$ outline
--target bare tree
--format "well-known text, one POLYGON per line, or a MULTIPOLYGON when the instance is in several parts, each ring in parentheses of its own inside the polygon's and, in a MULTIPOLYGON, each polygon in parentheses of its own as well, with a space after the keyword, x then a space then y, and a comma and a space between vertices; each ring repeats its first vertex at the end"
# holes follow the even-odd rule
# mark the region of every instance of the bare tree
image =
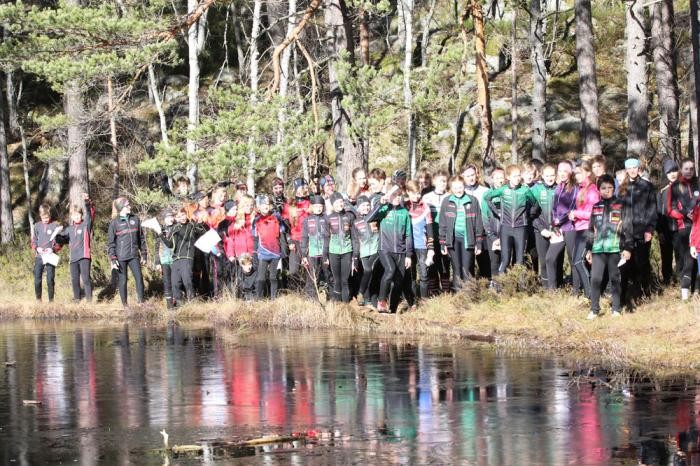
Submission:
POLYGON ((544 16, 542 6, 542 0, 530 0, 530 28, 529 32, 530 52, 530 57, 532 72, 532 126, 531 130, 532 148, 532 158, 542 160, 546 158, 546 90, 548 75, 546 64, 544 45, 544 30, 543 26, 544 16))
POLYGON ((0 243, 5 244, 13 240, 14 228, 11 195, 10 180, 9 157, 7 147, 7 141, 5 125, 5 121, 4 100, 0 91, 0 243))
MULTIPOLYGON (((251 94, 251 105, 257 105, 257 95, 259 84, 259 60, 258 37, 260 34, 262 14, 262 0, 254 0, 253 19, 251 30, 250 45, 250 67, 249 74, 251 94)), ((255 151, 251 149, 248 155, 247 186, 250 193, 255 193, 255 172, 256 156, 255 151)))
POLYGON ((601 154, 602 150, 599 119, 596 68, 595 61, 594 40, 591 15, 591 5, 590 0, 575 0, 576 38, 576 59, 579 75, 579 91, 581 119, 581 129, 582 151, 587 154, 601 154))
MULTIPOLYGON (((188 130, 191 131, 197 128, 199 121, 199 85, 200 71, 199 56, 204 47, 206 37, 207 9, 199 18, 199 19, 191 24, 188 30, 188 55, 189 75, 188 98, 188 130)), ((198 183, 198 173, 196 163, 193 163, 189 170, 188 176, 191 178, 191 184, 195 191, 198 183)), ((196 150, 196 141, 188 134, 186 145, 187 154, 192 157, 196 150)), ((188 15, 193 15, 199 5, 197 0, 188 0, 188 15)))
POLYGON ((417 171, 416 162, 416 127, 415 116, 412 110, 413 100, 413 94, 411 88, 411 75, 413 48, 413 16, 414 4, 413 0, 399 0, 398 7, 401 13, 400 17, 403 22, 404 38, 403 85, 404 107, 405 107, 407 123, 407 146, 410 176, 413 177, 417 171))
POLYGON ((627 95, 628 99, 627 118, 628 130, 627 155, 638 155, 646 153, 648 127, 648 107, 646 66, 647 68, 646 49, 646 22, 644 9, 641 0, 631 0, 626 3, 626 25, 625 29, 626 41, 627 95))
POLYGON ((690 0, 691 49, 692 57, 690 116, 691 148, 692 150, 691 155, 695 161, 696 173, 699 168, 700 158, 700 0, 690 0))

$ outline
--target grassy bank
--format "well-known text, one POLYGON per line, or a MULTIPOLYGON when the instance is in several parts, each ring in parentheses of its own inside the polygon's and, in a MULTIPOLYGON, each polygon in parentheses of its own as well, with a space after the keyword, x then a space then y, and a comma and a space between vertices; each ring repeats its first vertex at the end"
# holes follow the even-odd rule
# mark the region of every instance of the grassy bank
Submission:
POLYGON ((684 304, 668 293, 638 307, 635 312, 613 319, 608 312, 595 321, 587 321, 588 302, 564 292, 549 294, 493 294, 476 285, 467 292, 428 300, 416 310, 395 315, 383 315, 351 305, 322 304, 296 295, 290 295, 273 302, 245 303, 229 299, 206 303, 192 303, 169 313, 159 301, 153 300, 126 312, 115 303, 83 304, 37 304, 30 301, 21 302, 11 297, 0 297, 0 316, 4 319, 85 319, 112 321, 133 321, 154 325, 162 324, 170 320, 206 322, 214 326, 240 329, 266 327, 294 329, 332 329, 410 335, 429 335, 489 342, 506 349, 555 353, 580 358, 615 369, 624 368, 660 375, 700 373, 700 303, 684 304))

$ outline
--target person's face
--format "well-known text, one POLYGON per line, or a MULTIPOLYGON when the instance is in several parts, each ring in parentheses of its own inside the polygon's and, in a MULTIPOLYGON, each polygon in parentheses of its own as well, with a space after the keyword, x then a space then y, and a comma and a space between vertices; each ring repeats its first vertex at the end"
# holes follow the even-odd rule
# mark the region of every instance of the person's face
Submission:
POLYGON ((370 203, 368 202, 363 202, 357 206, 357 210, 359 214, 363 216, 368 214, 370 210, 370 203))
POLYGON ((395 181, 398 186, 403 190, 405 189, 406 181, 407 181, 406 178, 397 178, 395 181))
POLYGON ((463 172, 463 176, 465 180, 466 185, 468 186, 472 186, 476 185, 476 178, 477 180, 476 172, 473 168, 469 168, 463 172))
POLYGON ((593 174, 597 177, 599 177, 605 174, 606 169, 605 165, 600 162, 594 162, 592 165, 592 170, 593 174))
POLYGON ((575 171, 575 178, 577 183, 580 184, 584 182, 588 177, 589 176, 589 172, 580 167, 577 167, 575 171))
POLYGON ((632 167, 626 169, 626 172, 630 179, 634 180, 635 179, 639 176, 639 167, 632 167))
POLYGON ((521 173, 519 169, 515 169, 517 170, 514 170, 509 174, 508 179, 510 186, 514 187, 518 186, 521 182, 522 178, 521 173))
POLYGON ((692 179, 695 174, 695 170, 694 163, 692 162, 687 161, 682 164, 681 169, 681 173, 683 177, 684 178, 688 180, 692 179))
POLYGON ((206 196, 204 197, 198 201, 198 204, 199 208, 203 209, 207 209, 205 208, 209 207, 209 198, 210 197, 206 196))
POLYGON ((126 216, 130 214, 131 212, 131 207, 129 203, 125 204, 127 205, 124 205, 120 212, 120 216, 126 216))
POLYGON ((571 168, 569 164, 563 163, 558 165, 557 172, 557 179, 559 183, 562 183, 568 181, 571 173, 571 168))
POLYGON ((303 186, 298 187, 295 192, 296 197, 300 198, 304 198, 309 196, 309 189, 307 185, 303 185, 303 186))
POLYGON ((343 199, 337 199, 337 200, 333 202, 333 208, 335 212, 339 213, 343 211, 345 202, 343 199))
POLYGON ((217 188, 212 194, 211 198, 212 202, 212 204, 216 205, 220 205, 223 204, 226 199, 226 189, 222 188, 217 188))
POLYGON ((82 222, 83 216, 82 212, 78 211, 73 211, 71 214, 71 221, 75 223, 79 223, 82 222))
POLYGON ((176 215, 176 219, 178 223, 185 224, 187 221, 187 216, 185 212, 179 211, 176 215))
POLYGON ((166 226, 170 226, 174 224, 175 219, 174 216, 170 215, 166 215, 164 218, 164 222, 166 226))
POLYGON ((246 274, 250 274, 251 271, 253 266, 252 263, 244 263, 246 264, 242 264, 241 267, 244 273, 246 274))
POLYGON ((357 172, 355 177, 355 181, 360 188, 366 188, 367 186, 367 177, 365 172, 364 171, 361 171, 357 172))
POLYGON ((236 196, 240 198, 241 197, 247 194, 247 187, 238 187, 236 191, 236 196))
POLYGON ((413 192, 409 191, 407 194, 410 201, 414 204, 416 204, 420 202, 421 198, 422 197, 420 192, 413 192))
POLYGON ((314 215, 318 215, 322 214, 325 208, 326 207, 322 204, 314 204, 310 207, 312 208, 312 212, 314 215))
POLYGON ((675 182, 678 178, 679 173, 678 171, 674 171, 666 174, 667 180, 671 183, 675 182))
POLYGON ((369 184, 369 188, 371 192, 376 194, 381 192, 384 185, 383 181, 375 178, 371 178, 368 180, 369 184))
POLYGON ((392 197, 391 202, 394 207, 396 207, 400 206, 402 196, 398 193, 397 193, 392 197))
POLYGON ((273 187, 272 191, 274 196, 276 197, 280 197, 283 194, 284 190, 284 186, 280 184, 275 184, 273 187))
POLYGON ((177 187, 176 189, 179 195, 184 196, 188 194, 189 192, 189 184, 185 182, 180 181, 179 183, 178 181, 177 187))
POLYGON ((535 172, 531 170, 524 170, 522 173, 522 181, 526 184, 531 184, 535 179, 535 172))
POLYGON ((443 176, 438 176, 433 180, 434 182, 434 188, 436 192, 440 194, 445 192, 447 188, 447 178, 443 176))
POLYGON ((465 186, 463 182, 462 182, 458 180, 457 181, 453 181, 450 185, 450 189, 453 194, 458 197, 460 197, 464 194, 465 190, 465 186))
POLYGON ((602 199, 611 199, 614 193, 614 185, 609 183, 601 183, 601 185, 599 189, 600 195, 602 199))
POLYGON ((421 174, 418 178, 418 183, 421 190, 424 190, 430 187, 432 184, 430 176, 429 176, 425 174, 421 174))
POLYGON ((46 224, 50 223, 51 218, 49 214, 41 214, 40 217, 42 223, 46 224))
POLYGON ((556 180, 556 173, 553 167, 548 167, 543 170, 543 174, 542 175, 543 181, 546 186, 550 186, 554 184, 556 180))
POLYGON ((502 171, 497 171, 492 174, 492 180, 494 187, 495 188, 499 188, 504 185, 505 181, 505 173, 502 171))
POLYGON ((323 189, 324 195, 328 196, 332 195, 335 191, 335 183, 329 181, 324 184, 323 189))
POLYGON ((233 218, 237 216, 238 208, 237 204, 236 206, 231 207, 226 213, 226 216, 230 218, 233 218))
POLYGON ((244 214, 249 215, 253 213, 254 207, 253 203, 249 200, 243 204, 242 207, 241 207, 244 213, 244 214))
POLYGON ((627 172, 623 172, 621 173, 616 173, 616 178, 617 182, 621 184, 624 181, 625 177, 625 173, 627 172))
POLYGON ((261 203, 258 207, 260 214, 264 216, 269 214, 271 211, 271 206, 269 202, 261 203))

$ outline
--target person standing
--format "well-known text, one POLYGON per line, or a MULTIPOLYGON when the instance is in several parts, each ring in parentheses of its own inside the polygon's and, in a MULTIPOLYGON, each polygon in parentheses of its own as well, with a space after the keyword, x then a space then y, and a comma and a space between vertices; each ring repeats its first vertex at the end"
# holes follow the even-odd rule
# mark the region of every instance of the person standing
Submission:
POLYGON ((60 232, 57 236, 57 241, 68 243, 70 252, 69 256, 71 280, 74 301, 81 301, 81 278, 84 287, 85 297, 88 302, 92 302, 92 284, 90 275, 92 254, 91 245, 92 229, 94 217, 94 208, 87 193, 82 193, 83 205, 73 205, 70 212, 71 222, 70 226, 60 232))
POLYGON ((60 250, 60 246, 56 241, 56 235, 62 230, 62 226, 53 219, 51 206, 45 203, 39 206, 39 214, 40 222, 34 224, 31 241, 31 247, 35 252, 34 277, 34 287, 36 300, 40 302, 42 298, 42 279, 45 269, 47 283, 48 301, 52 302, 54 298, 55 288, 55 265, 47 261, 50 254, 54 254, 60 250))
POLYGON ((669 217, 675 221, 676 231, 673 238, 674 248, 682 263, 680 279, 681 293, 681 299, 685 301, 689 299, 695 262, 690 254, 690 236, 693 223, 693 213, 700 195, 697 179, 695 175, 695 166, 692 159, 686 159, 682 161, 679 179, 672 183, 668 193, 667 211, 669 217))
POLYGON ((112 268, 118 271, 118 287, 122 306, 127 307, 127 288, 128 268, 132 273, 136 284, 137 302, 142 304, 144 300, 144 285, 141 267, 147 261, 147 248, 145 238, 139 218, 131 213, 131 205, 126 197, 119 197, 113 201, 112 218, 108 228, 108 254, 112 264, 112 268))
POLYGON ((554 165, 546 164, 542 170, 542 182, 536 184, 532 189, 533 195, 537 202, 537 206, 533 214, 533 226, 537 251, 539 269, 538 272, 540 280, 544 288, 548 288, 547 284, 548 280, 546 264, 546 257, 550 244, 549 239, 552 222, 552 208, 555 192, 557 187, 556 182, 556 169, 554 165))
POLYGON ((661 276, 663 285, 669 285, 673 279, 674 275, 674 255, 675 257, 675 275, 680 280, 682 268, 683 257, 680 251, 676 252, 674 249, 674 239, 678 232, 678 226, 675 219, 669 217, 668 213, 670 189, 674 182, 678 179, 679 173, 679 169, 677 163, 671 159, 665 159, 662 165, 663 172, 666 179, 664 184, 659 190, 657 196, 657 238, 659 245, 661 264, 661 276))
MULTIPOLYGON (((601 199, 591 169, 590 163, 583 161, 575 170, 575 176, 579 189, 576 199, 575 207, 569 214, 569 218, 574 223, 575 237, 575 244, 573 256, 574 261, 573 265, 579 277, 582 291, 588 299, 590 296, 590 273, 586 263, 585 255, 586 247, 586 239, 591 213, 594 205, 601 199)), ((574 293, 578 293, 580 289, 574 289, 574 293)))

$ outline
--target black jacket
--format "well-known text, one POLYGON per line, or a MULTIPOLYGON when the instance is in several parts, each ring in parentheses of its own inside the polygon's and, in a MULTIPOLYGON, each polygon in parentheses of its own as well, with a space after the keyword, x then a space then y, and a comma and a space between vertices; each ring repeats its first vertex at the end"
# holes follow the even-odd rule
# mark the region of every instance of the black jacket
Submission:
POLYGON ((625 208, 625 212, 629 215, 632 225, 632 235, 634 240, 638 242, 643 241, 645 232, 653 233, 655 231, 657 222, 657 204, 656 191, 654 187, 650 182, 639 177, 629 183, 625 193, 620 192, 620 200, 625 208))
POLYGON ((147 255, 147 250, 145 236, 138 217, 131 214, 124 219, 119 217, 112 220, 109 225, 108 232, 108 255, 111 260, 127 261, 126 260, 142 258, 146 261, 147 255))
POLYGON ((161 236, 164 245, 173 249, 173 261, 180 259, 194 259, 195 248, 194 244, 200 236, 206 232, 206 227, 202 224, 188 222, 184 224, 179 223, 173 226, 169 233, 164 232, 161 236))
MULTIPOLYGON (((466 222, 466 243, 465 247, 471 248, 482 242, 484 238, 484 228, 482 216, 478 201, 475 197, 465 193, 470 199, 464 206, 466 222)), ((451 200, 451 195, 443 200, 440 212, 439 237, 440 245, 450 248, 454 247, 455 231, 455 225, 457 217, 457 204, 451 200)))

